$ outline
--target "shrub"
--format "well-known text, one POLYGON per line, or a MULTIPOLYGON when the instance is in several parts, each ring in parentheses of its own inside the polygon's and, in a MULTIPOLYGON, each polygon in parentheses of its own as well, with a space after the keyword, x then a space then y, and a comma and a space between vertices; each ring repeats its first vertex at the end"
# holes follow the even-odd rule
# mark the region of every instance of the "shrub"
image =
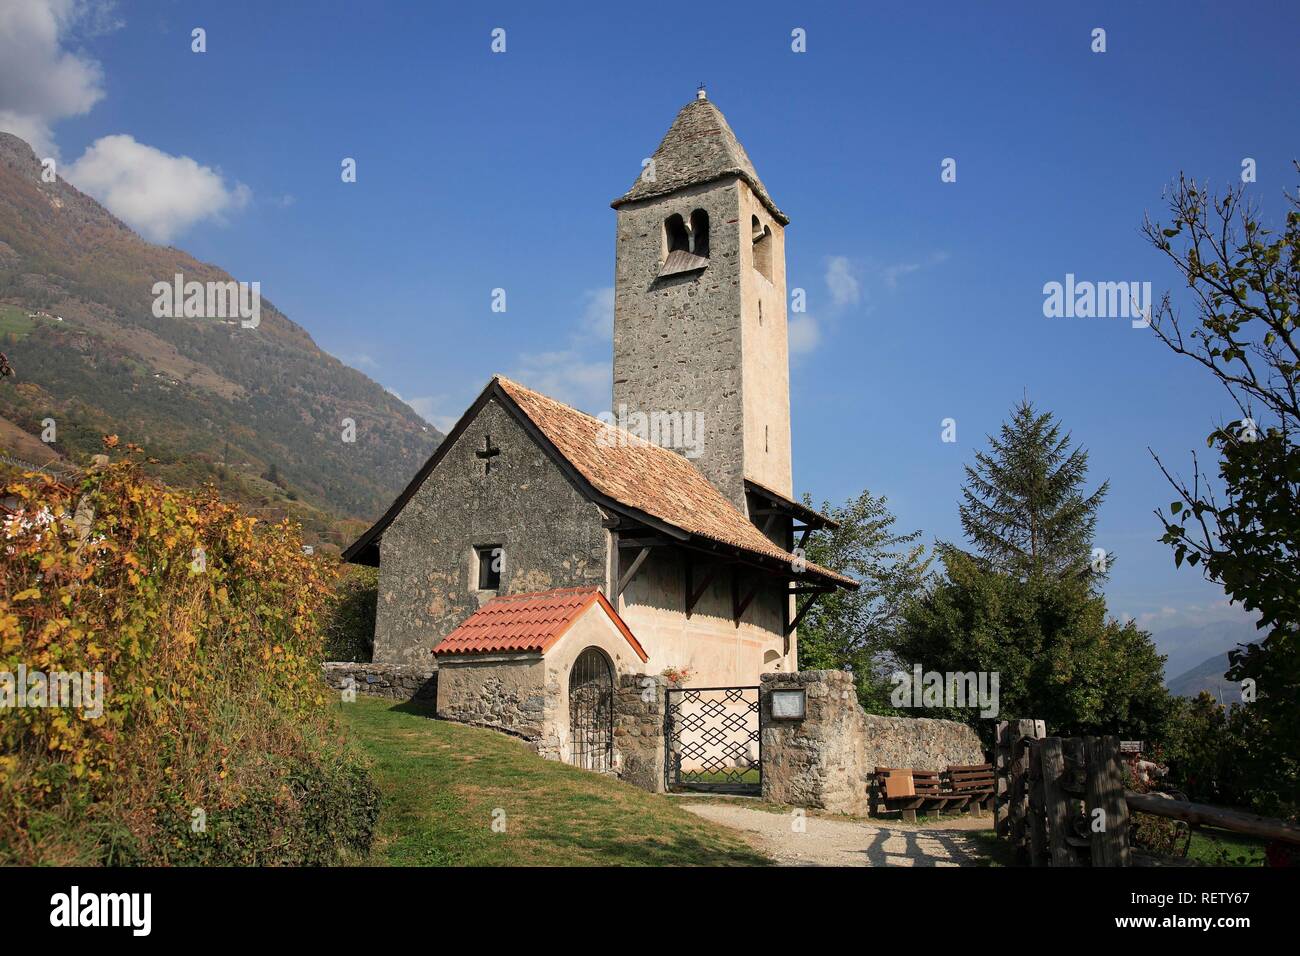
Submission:
POLYGON ((377 601, 378 581, 377 569, 360 566, 343 566, 339 570, 333 593, 326 610, 323 627, 325 660, 336 661, 370 662, 372 658, 377 601))
POLYGON ((329 594, 321 560, 304 554, 296 527, 286 522, 266 526, 211 493, 171 491, 142 477, 137 448, 125 460, 92 470, 75 490, 33 474, 7 484, 4 495, 10 504, 0 561, 0 671, 87 672, 105 676, 102 717, 71 709, 18 707, 0 720, 0 863, 246 863, 315 864, 346 860, 366 851, 375 817, 376 791, 333 725, 318 671, 322 648, 317 616, 329 594))

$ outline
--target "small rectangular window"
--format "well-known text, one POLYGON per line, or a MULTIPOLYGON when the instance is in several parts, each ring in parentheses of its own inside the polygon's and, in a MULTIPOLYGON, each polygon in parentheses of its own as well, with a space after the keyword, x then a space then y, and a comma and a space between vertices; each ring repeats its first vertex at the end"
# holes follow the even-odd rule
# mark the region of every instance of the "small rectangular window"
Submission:
POLYGON ((503 562, 503 548, 499 545, 487 545, 475 548, 477 563, 477 586, 479 590, 495 591, 500 589, 501 577, 501 570, 503 562))

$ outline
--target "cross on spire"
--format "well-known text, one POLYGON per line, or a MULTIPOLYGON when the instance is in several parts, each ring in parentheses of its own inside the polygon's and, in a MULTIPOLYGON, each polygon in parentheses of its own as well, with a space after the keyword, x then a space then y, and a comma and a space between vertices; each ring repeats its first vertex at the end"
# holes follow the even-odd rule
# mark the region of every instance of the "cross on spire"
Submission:
POLYGON ((484 449, 475 452, 476 457, 484 461, 484 474, 490 474, 492 465, 492 459, 500 455, 500 449, 492 445, 490 433, 486 433, 485 438, 484 449))

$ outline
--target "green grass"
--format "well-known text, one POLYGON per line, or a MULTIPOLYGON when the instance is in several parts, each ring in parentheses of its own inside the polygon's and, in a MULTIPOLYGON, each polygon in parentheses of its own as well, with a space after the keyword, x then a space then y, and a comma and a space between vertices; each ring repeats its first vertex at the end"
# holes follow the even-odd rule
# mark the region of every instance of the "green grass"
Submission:
POLYGON ((35 326, 35 321, 27 317, 26 309, 5 305, 0 305, 0 337, 11 333, 19 340, 26 337, 35 326))
POLYGON ((338 705, 342 719, 373 763, 372 772, 384 798, 371 862, 377 865, 479 866, 580 865, 764 865, 771 861, 749 847, 735 832, 683 811, 673 797, 645 792, 617 780, 537 757, 518 741, 494 732, 438 720, 416 705, 360 697, 355 703, 338 705), (493 831, 494 814, 504 825, 504 832, 493 831))
POLYGON ((1265 865, 1264 847, 1266 842, 1250 836, 1222 830, 1203 828, 1194 828, 1187 858, 1205 865, 1218 866, 1239 866, 1256 867, 1265 865))

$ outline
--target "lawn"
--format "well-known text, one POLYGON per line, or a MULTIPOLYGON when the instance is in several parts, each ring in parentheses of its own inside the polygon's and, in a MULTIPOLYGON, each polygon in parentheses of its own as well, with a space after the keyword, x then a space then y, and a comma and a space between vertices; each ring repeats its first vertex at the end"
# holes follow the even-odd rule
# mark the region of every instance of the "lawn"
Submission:
POLYGON ((1202 827, 1193 829, 1191 842, 1188 852, 1188 859, 1207 865, 1218 866, 1243 866, 1256 867, 1265 865, 1265 841, 1249 836, 1228 831, 1202 827))
POLYGON ((416 866, 645 865, 764 865, 769 862, 731 831, 681 810, 674 798, 646 792, 613 779, 536 757, 520 742, 498 733, 437 720, 415 704, 360 697, 356 702, 337 704, 341 717, 372 762, 374 776, 384 798, 371 862, 376 865, 416 866))

